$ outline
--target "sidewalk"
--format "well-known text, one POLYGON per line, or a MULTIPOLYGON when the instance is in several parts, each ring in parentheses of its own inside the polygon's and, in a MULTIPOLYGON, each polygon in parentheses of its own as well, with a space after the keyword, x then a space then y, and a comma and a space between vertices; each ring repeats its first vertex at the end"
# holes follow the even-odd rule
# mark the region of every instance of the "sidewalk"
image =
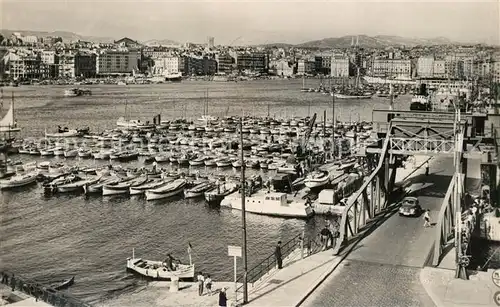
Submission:
POLYGON ((428 294, 433 300, 437 307, 459 307, 480 306, 487 307, 492 306, 497 306, 494 300, 494 296, 496 292, 500 291, 500 287, 496 287, 492 280, 493 269, 486 272, 479 272, 475 275, 471 275, 468 280, 455 279, 455 270, 450 270, 430 267, 426 267, 421 270, 420 277, 420 281, 428 294))
POLYGON ((330 249, 325 251, 315 254, 300 260, 290 263, 280 270, 274 270, 270 272, 269 277, 261 282, 253 288, 249 288, 249 302, 246 306, 260 307, 271 306, 276 307, 285 306, 287 307, 296 306, 326 278, 340 262, 341 258, 337 256, 333 256, 333 251, 330 249))

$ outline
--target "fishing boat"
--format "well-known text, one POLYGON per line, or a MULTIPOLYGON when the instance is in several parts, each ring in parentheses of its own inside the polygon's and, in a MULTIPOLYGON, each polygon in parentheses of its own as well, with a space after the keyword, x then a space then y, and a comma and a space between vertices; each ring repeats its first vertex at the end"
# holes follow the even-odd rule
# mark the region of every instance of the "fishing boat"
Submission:
POLYGON ((100 177, 100 180, 92 184, 86 183, 83 187, 85 194, 102 194, 102 190, 104 185, 111 184, 116 184, 121 181, 121 179, 117 177, 113 176, 108 176, 104 177, 100 177))
POLYGON ((224 158, 219 158, 221 159, 217 159, 216 162, 217 167, 228 167, 232 166, 232 161, 230 159, 224 158))
POLYGON ((130 189, 130 195, 138 195, 143 194, 148 190, 155 189, 165 185, 166 184, 173 181, 173 179, 158 179, 158 178, 146 182, 141 185, 131 186, 130 189))
POLYGON ((187 198, 193 198, 201 196, 203 196, 203 193, 213 188, 214 184, 208 181, 205 181, 193 187, 194 188, 186 189, 184 192, 184 197, 187 198))
POLYGON ((96 177, 96 178, 81 179, 70 183, 59 185, 57 187, 57 191, 60 193, 78 192, 83 190, 85 185, 90 185, 94 184, 99 181, 100 177, 96 177))
POLYGON ((226 196, 234 192, 238 189, 239 185, 235 183, 230 182, 228 183, 223 183, 222 185, 218 185, 214 189, 206 191, 204 194, 205 200, 210 204, 219 204, 225 196, 226 196))
POLYGON ((158 280, 170 280, 174 277, 178 278, 179 280, 184 279, 188 279, 192 280, 195 275, 195 268, 194 264, 190 263, 189 265, 185 264, 178 263, 172 263, 173 270, 168 269, 166 263, 161 261, 156 261, 148 260, 140 258, 135 258, 134 253, 131 258, 127 258, 127 270, 137 273, 143 276, 158 280))
POLYGON ((74 284, 75 276, 72 276, 71 278, 57 282, 54 283, 49 286, 49 288, 56 290, 62 290, 67 288, 74 284))
MULTIPOLYGON (((272 216, 306 218, 312 216, 314 212, 311 206, 309 206, 305 200, 300 202, 298 201, 289 200, 286 193, 276 192, 269 192, 259 191, 256 193, 245 197, 245 210, 252 213, 272 216)), ((238 210, 241 210, 242 206, 242 202, 241 193, 235 192, 225 197, 221 202, 221 207, 226 207, 238 210)))
POLYGON ((129 192, 129 188, 134 185, 138 185, 142 184, 146 182, 147 178, 146 176, 142 176, 134 178, 129 178, 117 183, 103 185, 102 190, 102 195, 105 196, 122 194, 126 194, 129 192))
POLYGON ((311 173, 305 178, 304 182, 305 186, 312 189, 315 188, 319 188, 324 186, 329 183, 330 178, 328 171, 315 171, 311 173))
POLYGON ((36 182, 37 177, 37 173, 35 172, 30 172, 32 173, 21 174, 9 177, 8 179, 0 180, 0 189, 8 189, 20 187, 28 185, 36 182))
POLYGON ((177 179, 172 182, 166 184, 166 185, 159 187, 155 189, 148 190, 145 192, 146 198, 146 200, 151 200, 162 199, 174 196, 179 194, 183 191, 186 184, 187 183, 185 179, 177 179))

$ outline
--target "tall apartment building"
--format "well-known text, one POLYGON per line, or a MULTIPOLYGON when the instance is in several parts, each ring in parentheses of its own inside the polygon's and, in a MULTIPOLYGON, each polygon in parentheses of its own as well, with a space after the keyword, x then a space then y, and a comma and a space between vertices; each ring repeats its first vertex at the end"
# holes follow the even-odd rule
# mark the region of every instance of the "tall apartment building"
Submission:
POLYGON ((217 62, 213 59, 205 57, 186 56, 184 59, 184 73, 188 75, 214 75, 217 71, 217 62))
POLYGON ((315 68, 316 72, 325 75, 330 75, 331 71, 331 63, 332 55, 330 54, 321 54, 315 56, 315 68))
POLYGON ((58 77, 61 78, 73 78, 76 76, 75 73, 75 54, 71 53, 64 53, 58 55, 58 77))
POLYGON ((372 75, 377 77, 400 78, 411 78, 411 60, 397 59, 374 59, 372 67, 372 75))
POLYGON ((269 61, 267 53, 239 53, 237 56, 237 60, 236 62, 238 71, 242 71, 247 70, 255 72, 267 72, 269 68, 269 61))
POLYGON ((96 77, 97 63, 97 58, 96 54, 92 53, 82 52, 77 52, 75 55, 74 68, 75 66, 75 76, 80 77, 91 78, 96 77))
POLYGON ((216 55, 217 67, 217 71, 220 72, 228 73, 232 72, 234 65, 235 60, 234 59, 231 55, 223 53, 224 54, 218 54, 216 55))
POLYGON ((208 48, 214 48, 215 44, 214 42, 215 38, 213 37, 208 37, 208 45, 207 43, 208 48))
POLYGON ((331 74, 329 74, 333 77, 349 77, 350 69, 350 61, 348 56, 344 55, 333 55, 331 59, 331 74))
POLYGON ((434 76, 434 64, 435 60, 433 56, 423 56, 418 58, 417 63, 417 76, 423 78, 433 78, 434 76))
POLYGON ((315 62, 307 59, 299 59, 297 63, 297 74, 300 75, 309 74, 313 74, 315 71, 315 62))
POLYGON ((181 72, 181 65, 183 64, 182 61, 181 57, 164 57, 166 58, 155 59, 154 62, 154 74, 176 74, 180 72, 181 72))
POLYGON ((97 69, 96 73, 99 75, 114 74, 125 74, 132 73, 134 69, 138 68, 138 60, 141 54, 137 51, 125 50, 106 50, 97 55, 96 65, 97 69))

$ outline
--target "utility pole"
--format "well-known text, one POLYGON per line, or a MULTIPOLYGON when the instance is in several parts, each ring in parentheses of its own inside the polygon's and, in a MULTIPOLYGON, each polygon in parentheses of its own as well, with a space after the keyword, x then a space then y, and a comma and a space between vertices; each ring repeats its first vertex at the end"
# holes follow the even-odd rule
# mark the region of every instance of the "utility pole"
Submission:
MULTIPOLYGON (((334 111, 335 103, 335 94, 332 95, 332 159, 334 159, 335 155, 335 126, 336 122, 335 117, 335 109, 334 111)), ((333 89, 332 88, 332 92, 333 94, 333 89)))
POLYGON ((242 256, 244 272, 243 273, 243 304, 248 303, 248 296, 247 273, 247 244, 246 239, 247 241, 246 230, 246 215, 245 202, 246 204, 245 195, 245 167, 243 147, 243 135, 242 131, 243 125, 243 117, 240 120, 240 142, 241 164, 241 198, 242 204, 241 208, 242 214, 242 256))

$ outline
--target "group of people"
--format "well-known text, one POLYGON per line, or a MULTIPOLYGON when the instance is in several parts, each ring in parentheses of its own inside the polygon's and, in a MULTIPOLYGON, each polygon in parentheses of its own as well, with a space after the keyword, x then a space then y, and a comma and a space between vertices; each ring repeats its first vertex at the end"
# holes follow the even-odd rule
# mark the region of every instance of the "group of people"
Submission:
MULTIPOLYGON (((210 275, 208 274, 204 274, 200 271, 197 276, 198 286, 198 290, 199 296, 204 296, 204 292, 205 288, 209 296, 213 295, 213 289, 212 291, 213 283, 213 282, 210 275)), ((226 291, 227 289, 228 288, 224 287, 220 290, 219 295, 219 306, 222 307, 227 307, 227 298, 226 291)))

